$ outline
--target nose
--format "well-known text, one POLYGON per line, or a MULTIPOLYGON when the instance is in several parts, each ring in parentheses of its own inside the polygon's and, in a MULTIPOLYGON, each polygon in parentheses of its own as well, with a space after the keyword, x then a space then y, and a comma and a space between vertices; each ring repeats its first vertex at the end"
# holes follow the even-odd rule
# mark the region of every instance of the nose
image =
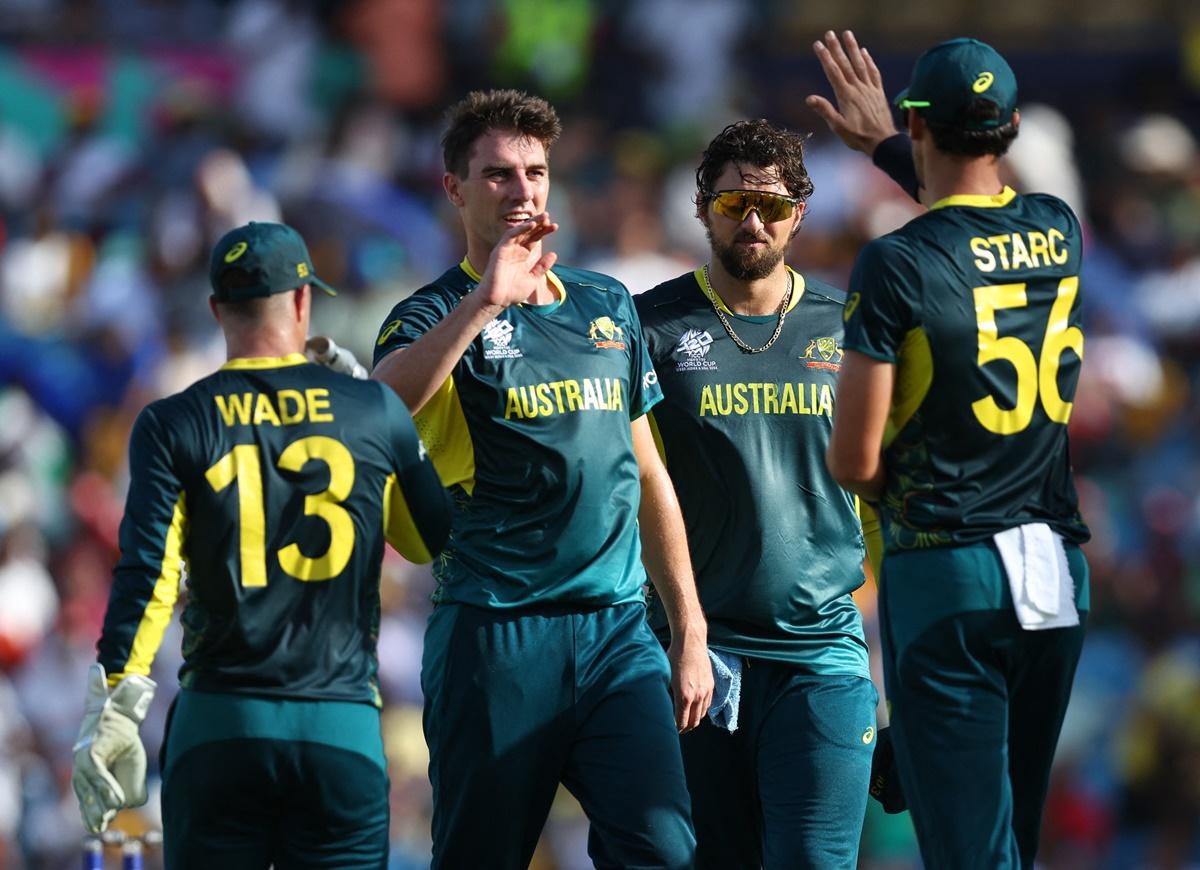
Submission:
POLYGON ((537 188, 537 181, 522 173, 516 174, 515 194, 520 198, 522 202, 531 202, 534 200, 537 188))
POLYGON ((761 218, 756 208, 750 208, 742 221, 742 228, 748 232, 752 232, 756 234, 765 227, 765 223, 761 218))

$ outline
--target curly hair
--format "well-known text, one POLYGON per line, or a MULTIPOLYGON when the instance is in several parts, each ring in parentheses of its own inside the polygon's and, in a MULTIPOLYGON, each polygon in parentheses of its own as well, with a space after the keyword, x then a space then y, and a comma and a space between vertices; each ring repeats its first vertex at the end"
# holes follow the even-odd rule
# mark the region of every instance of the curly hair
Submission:
POLYGON ((991 100, 975 97, 961 115, 962 120, 971 127, 954 124, 938 124, 926 122, 936 148, 947 154, 966 157, 978 157, 988 155, 1003 156, 1018 134, 1017 126, 1009 119, 1006 123, 998 124, 1001 108, 991 100), (985 129, 973 129, 981 125, 985 129))
POLYGON ((790 195, 805 201, 811 196, 814 188, 804 165, 804 142, 809 137, 777 127, 764 119, 738 121, 728 125, 712 140, 704 152, 696 174, 697 191, 695 201, 701 211, 714 194, 713 185, 729 163, 741 166, 764 168, 773 167, 790 195))
POLYGON ((472 148, 477 140, 492 130, 510 131, 541 142, 547 153, 562 131, 561 123, 554 108, 544 99, 513 89, 496 89, 487 91, 473 91, 446 112, 447 128, 441 140, 445 170, 462 178, 467 175, 472 148))

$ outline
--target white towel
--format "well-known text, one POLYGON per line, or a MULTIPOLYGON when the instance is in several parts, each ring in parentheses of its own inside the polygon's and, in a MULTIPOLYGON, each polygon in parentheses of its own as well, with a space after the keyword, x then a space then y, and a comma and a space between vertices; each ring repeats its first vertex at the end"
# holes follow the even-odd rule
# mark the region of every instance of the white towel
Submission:
POLYGON ((709 648, 708 652, 713 669, 714 681, 714 692, 708 715, 714 724, 730 732, 736 732, 738 724, 742 670, 742 658, 734 654, 709 648))
POLYGON ((1075 602, 1075 590, 1061 537, 1045 523, 1031 523, 1009 529, 995 535, 994 540, 1007 573, 1016 615, 1021 626, 1027 630, 1040 630, 1076 626, 1080 621, 1075 602))

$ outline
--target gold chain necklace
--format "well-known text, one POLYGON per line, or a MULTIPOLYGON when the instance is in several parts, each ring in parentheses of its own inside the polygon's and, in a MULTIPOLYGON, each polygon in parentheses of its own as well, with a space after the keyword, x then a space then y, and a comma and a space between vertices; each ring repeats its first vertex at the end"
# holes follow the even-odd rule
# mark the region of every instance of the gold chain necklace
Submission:
POLYGON ((715 289, 712 283, 708 265, 704 264, 702 268, 705 282, 710 293, 710 301, 719 320, 727 333, 741 351, 752 354, 760 353, 769 349, 777 340, 781 334, 785 319, 792 297, 794 280, 790 269, 787 270, 788 284, 786 292, 780 306, 776 327, 770 339, 763 345, 757 348, 752 347, 743 341, 735 332, 721 308, 715 289))

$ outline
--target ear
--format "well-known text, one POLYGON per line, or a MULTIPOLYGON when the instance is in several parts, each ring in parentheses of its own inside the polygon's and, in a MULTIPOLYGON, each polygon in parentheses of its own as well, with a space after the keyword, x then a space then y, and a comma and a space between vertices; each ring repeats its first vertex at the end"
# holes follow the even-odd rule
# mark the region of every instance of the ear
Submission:
POLYGON ((221 317, 215 295, 210 295, 208 300, 211 312, 219 324, 221 321, 221 317))
POLYGON ((463 207, 465 203, 460 188, 461 181, 454 173, 446 172, 443 177, 443 188, 449 201, 457 207, 463 207))
POLYGON ((793 224, 789 235, 789 239, 793 238, 799 231, 801 227, 804 212, 807 204, 804 200, 796 204, 792 220, 793 224))
POLYGON ((1012 117, 1012 123, 1014 128, 1019 130, 1020 120, 1020 114, 1018 110, 1014 110, 1012 117))
POLYGON ((311 303, 312 293, 310 284, 306 283, 296 289, 293 298, 294 311, 297 322, 304 320, 309 314, 311 303))
POLYGON ((907 124, 910 138, 914 140, 923 139, 927 131, 927 126, 923 119, 914 108, 907 109, 907 124))
POLYGON ((696 205, 696 217, 706 228, 710 226, 709 207, 709 201, 706 199, 701 199, 696 205))

